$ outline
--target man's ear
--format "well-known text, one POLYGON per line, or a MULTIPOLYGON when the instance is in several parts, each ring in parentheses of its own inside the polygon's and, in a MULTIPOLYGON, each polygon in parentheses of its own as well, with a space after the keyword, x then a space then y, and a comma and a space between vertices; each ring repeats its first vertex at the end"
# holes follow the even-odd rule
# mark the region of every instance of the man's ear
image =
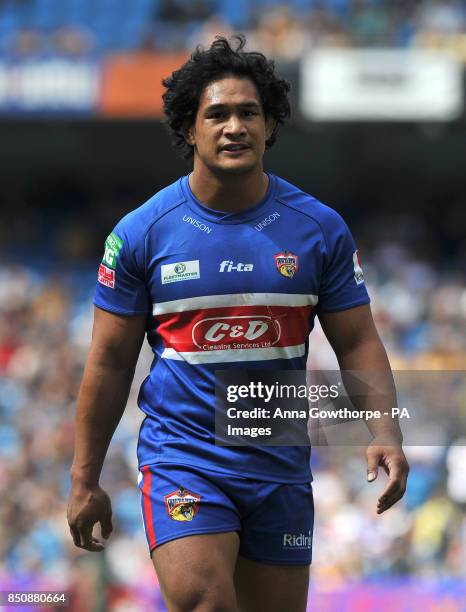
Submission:
POLYGON ((183 128, 184 138, 185 136, 186 141, 189 145, 194 146, 195 144, 194 129, 194 125, 192 124, 190 125, 186 124, 183 128))
POLYGON ((266 140, 269 140, 273 133, 277 124, 276 120, 271 116, 270 115, 266 117, 265 134, 266 132, 266 140))

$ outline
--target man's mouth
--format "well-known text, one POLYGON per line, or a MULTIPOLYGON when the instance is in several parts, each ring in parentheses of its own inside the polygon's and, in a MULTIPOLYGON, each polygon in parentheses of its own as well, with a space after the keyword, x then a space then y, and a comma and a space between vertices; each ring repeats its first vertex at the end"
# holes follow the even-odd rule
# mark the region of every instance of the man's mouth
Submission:
POLYGON ((250 149, 250 146, 245 143, 231 143, 221 147, 221 151, 224 152, 239 152, 244 151, 250 149))

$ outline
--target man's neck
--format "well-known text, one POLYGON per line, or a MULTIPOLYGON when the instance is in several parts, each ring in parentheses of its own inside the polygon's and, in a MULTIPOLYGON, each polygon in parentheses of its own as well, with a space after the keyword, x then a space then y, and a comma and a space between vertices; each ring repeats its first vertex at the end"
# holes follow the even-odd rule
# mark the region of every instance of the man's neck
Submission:
POLYGON ((267 191, 269 179, 262 168, 255 169, 249 173, 241 174, 228 174, 224 173, 217 175, 210 172, 198 170, 195 165, 193 173, 189 177, 189 184, 192 192, 197 199, 209 208, 227 212, 236 212, 252 207, 257 204, 264 198, 267 191))

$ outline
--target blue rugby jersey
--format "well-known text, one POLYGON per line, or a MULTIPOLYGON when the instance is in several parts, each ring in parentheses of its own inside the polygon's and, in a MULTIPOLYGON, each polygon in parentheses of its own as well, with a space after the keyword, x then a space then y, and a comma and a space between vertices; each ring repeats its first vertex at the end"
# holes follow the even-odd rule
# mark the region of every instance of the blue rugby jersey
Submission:
POLYGON ((144 204, 123 218, 107 239, 103 260, 100 266, 94 302, 99 308, 124 315, 148 314, 147 338, 155 356, 149 373, 141 388, 137 403, 146 416, 141 427, 138 445, 139 466, 164 462, 197 466, 268 481, 287 482, 305 482, 310 480, 310 448, 297 446, 223 447, 214 445, 215 371, 230 368, 284 370, 305 370, 308 350, 308 339, 316 313, 339 311, 369 302, 355 245, 348 228, 338 213, 279 177, 269 173, 269 186, 264 199, 254 207, 234 213, 212 210, 198 201, 192 193, 186 176, 160 191, 144 204))

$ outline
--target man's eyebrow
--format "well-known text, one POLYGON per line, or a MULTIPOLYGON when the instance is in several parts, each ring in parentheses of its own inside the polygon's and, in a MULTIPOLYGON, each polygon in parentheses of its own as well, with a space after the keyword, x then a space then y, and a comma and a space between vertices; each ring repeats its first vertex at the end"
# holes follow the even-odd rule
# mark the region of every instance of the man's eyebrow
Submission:
POLYGON ((248 101, 240 103, 236 104, 220 103, 215 103, 210 105, 205 108, 205 112, 211 112, 217 110, 222 110, 232 106, 236 107, 245 108, 260 108, 259 102, 253 101, 248 101))

